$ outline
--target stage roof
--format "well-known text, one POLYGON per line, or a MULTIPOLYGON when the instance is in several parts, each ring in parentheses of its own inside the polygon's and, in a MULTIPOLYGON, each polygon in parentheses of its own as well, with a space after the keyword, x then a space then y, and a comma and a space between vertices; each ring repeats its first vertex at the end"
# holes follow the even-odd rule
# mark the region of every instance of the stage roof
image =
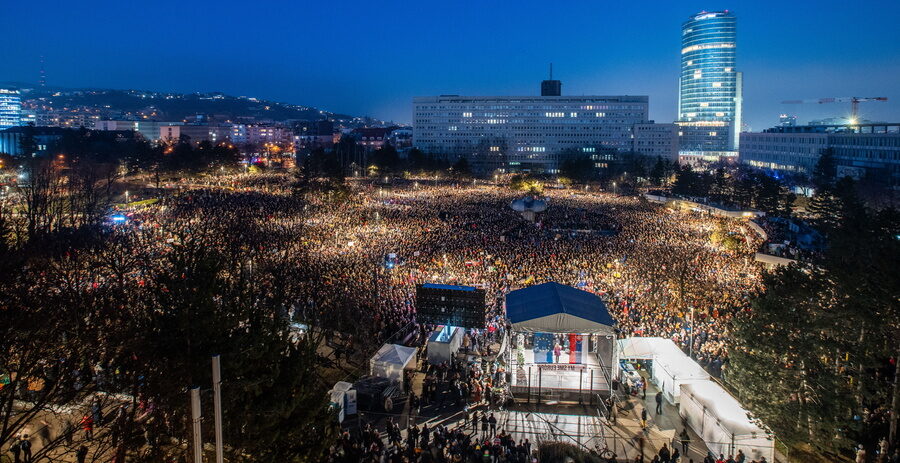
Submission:
POLYGON ((540 284, 511 292, 506 297, 506 313, 512 324, 513 331, 545 332, 550 333, 590 333, 613 334, 614 321, 599 296, 588 292, 554 282, 540 284))

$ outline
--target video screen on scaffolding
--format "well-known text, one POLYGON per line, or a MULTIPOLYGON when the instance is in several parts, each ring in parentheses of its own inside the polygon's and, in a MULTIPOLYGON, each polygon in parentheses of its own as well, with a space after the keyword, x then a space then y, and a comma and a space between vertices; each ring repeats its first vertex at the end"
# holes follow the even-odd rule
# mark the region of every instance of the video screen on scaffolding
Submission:
POLYGON ((416 299, 417 321, 421 324, 449 325, 457 327, 481 329, 485 329, 485 290, 474 287, 428 283, 416 285, 416 299))

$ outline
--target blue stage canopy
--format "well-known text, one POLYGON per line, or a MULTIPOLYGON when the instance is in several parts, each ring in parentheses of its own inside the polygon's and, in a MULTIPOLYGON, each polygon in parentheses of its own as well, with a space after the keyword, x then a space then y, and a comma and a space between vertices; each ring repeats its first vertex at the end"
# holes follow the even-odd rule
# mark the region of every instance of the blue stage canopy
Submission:
POLYGON ((553 333, 589 333, 612 334, 615 323, 599 296, 588 292, 554 282, 550 282, 513 291, 506 296, 506 312, 514 331, 544 332, 553 333))

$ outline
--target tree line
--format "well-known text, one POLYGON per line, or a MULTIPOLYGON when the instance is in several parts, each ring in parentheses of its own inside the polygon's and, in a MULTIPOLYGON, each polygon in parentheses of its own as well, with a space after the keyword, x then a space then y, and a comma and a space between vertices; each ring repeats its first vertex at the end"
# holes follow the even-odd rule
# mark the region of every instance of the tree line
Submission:
POLYGON ((730 337, 728 379, 746 406, 788 444, 827 453, 848 454, 859 443, 872 453, 883 439, 890 450, 898 447, 897 427, 900 410, 900 370, 897 366, 900 350, 900 276, 896 268, 900 258, 900 215, 893 209, 872 209, 859 200, 853 180, 847 178, 835 179, 833 158, 824 154, 813 175, 816 193, 810 204, 808 218, 825 236, 825 248, 809 262, 782 267, 764 275, 765 291, 752 297, 751 308, 734 319, 730 337))

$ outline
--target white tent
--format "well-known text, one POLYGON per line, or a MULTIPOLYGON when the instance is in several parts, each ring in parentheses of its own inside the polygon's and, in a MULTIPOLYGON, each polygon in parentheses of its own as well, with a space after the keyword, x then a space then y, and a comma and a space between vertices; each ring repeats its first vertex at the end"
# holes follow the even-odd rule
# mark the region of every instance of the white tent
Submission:
POLYGON ((748 413, 737 400, 721 387, 710 380, 691 384, 683 384, 679 406, 679 413, 715 454, 734 455, 738 450, 742 450, 749 460, 757 460, 764 456, 769 462, 774 461, 774 442, 767 433, 748 418, 748 413))
POLYGON ((379 350, 370 360, 370 374, 390 379, 397 382, 403 389, 404 369, 415 369, 415 364, 416 348, 393 344, 385 344, 379 350))
POLYGON ((632 337, 617 341, 617 354, 619 360, 652 360, 651 374, 653 383, 662 391, 666 399, 673 404, 679 401, 681 390, 680 385, 709 380, 709 374, 698 364, 677 347, 673 341, 664 338, 642 337, 632 337))

